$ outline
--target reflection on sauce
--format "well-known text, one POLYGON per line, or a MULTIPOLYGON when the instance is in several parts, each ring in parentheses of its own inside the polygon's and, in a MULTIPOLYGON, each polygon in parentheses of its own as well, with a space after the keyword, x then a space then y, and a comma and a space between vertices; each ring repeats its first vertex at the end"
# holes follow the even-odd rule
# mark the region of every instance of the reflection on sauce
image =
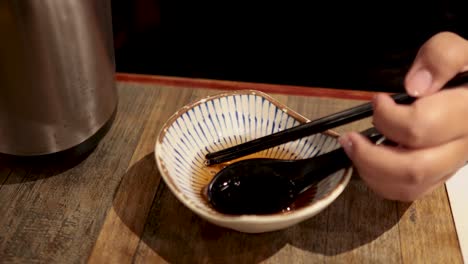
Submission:
MULTIPOLYGON (((203 179, 208 179, 208 181, 204 182, 205 187, 201 190, 203 198, 208 202, 207 188, 209 183, 216 174, 221 170, 231 164, 241 160, 259 158, 270 158, 263 150, 262 152, 256 153, 223 163, 210 165, 211 166, 205 166, 202 168, 203 174, 203 179)), ((308 189, 299 195, 297 199, 290 206, 277 213, 282 213, 286 214, 298 209, 302 208, 310 204, 310 201, 313 200, 316 195, 317 191, 317 186, 313 186, 308 189)), ((288 151, 281 149, 279 149, 280 154, 286 153, 288 151)), ((278 155, 288 157, 291 155, 278 155)))

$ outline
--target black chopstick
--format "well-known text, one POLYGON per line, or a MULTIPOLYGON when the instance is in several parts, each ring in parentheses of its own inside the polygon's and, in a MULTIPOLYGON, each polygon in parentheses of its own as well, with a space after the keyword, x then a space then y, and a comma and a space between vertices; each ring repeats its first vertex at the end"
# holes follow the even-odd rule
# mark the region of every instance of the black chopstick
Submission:
MULTIPOLYGON (((329 115, 301 125, 297 126, 259 138, 231 147, 215 152, 206 154, 205 165, 210 165, 217 164, 235 159, 291 141, 307 136, 326 131, 326 130, 356 121, 371 116, 373 112, 371 101, 346 110, 329 115)), ((459 86, 468 83, 468 72, 463 72, 458 74, 447 83, 443 88, 450 88, 459 86)), ((411 104, 416 99, 405 93, 399 93, 391 96, 397 104, 411 104)))

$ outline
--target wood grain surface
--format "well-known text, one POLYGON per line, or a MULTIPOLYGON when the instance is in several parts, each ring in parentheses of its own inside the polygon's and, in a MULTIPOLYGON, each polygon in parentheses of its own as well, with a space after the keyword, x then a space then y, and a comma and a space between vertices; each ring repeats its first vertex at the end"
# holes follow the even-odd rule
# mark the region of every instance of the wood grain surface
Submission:
MULTIPOLYGON (((348 187, 331 206, 315 217, 285 230, 262 234, 245 234, 214 226, 195 215, 179 202, 166 186, 161 178, 154 159, 154 144, 160 128, 173 113, 187 103, 221 91, 212 88, 182 89, 172 83, 148 82, 140 83, 130 79, 118 82, 120 101, 116 120, 110 131, 92 154, 75 164, 60 164, 56 166, 36 167, 0 162, 0 263, 318 263, 463 263, 444 185, 426 197, 414 203, 400 203, 381 199, 369 190, 355 174, 348 187)), ((271 95, 305 116, 313 119, 363 102, 324 96, 317 97, 276 93, 272 90, 271 95)), ((363 129, 371 125, 371 120, 367 119, 337 128, 338 132, 363 129)))

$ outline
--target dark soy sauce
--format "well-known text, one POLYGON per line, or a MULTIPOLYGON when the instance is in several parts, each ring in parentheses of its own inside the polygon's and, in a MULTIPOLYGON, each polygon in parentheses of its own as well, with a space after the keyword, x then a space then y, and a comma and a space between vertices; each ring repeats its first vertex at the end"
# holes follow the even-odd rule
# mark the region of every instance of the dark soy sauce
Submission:
MULTIPOLYGON (((223 201, 222 206, 217 206, 217 204, 212 204, 207 193, 207 187, 212 178, 222 169, 231 164, 241 160, 257 158, 258 159, 267 157, 261 153, 257 153, 239 159, 224 163, 208 166, 204 168, 205 173, 204 178, 208 179, 204 188, 201 190, 202 196, 212 208, 221 213, 237 215, 242 214, 252 214, 263 215, 283 213, 288 213, 306 206, 316 196, 316 186, 313 186, 302 193, 291 203, 291 197, 294 194, 286 190, 293 188, 284 188, 284 185, 292 184, 289 178, 275 177, 269 177, 276 172, 274 167, 264 168, 260 171, 255 171, 260 175, 254 182, 250 181, 248 185, 244 188, 236 184, 237 176, 232 174, 229 178, 229 182, 224 186, 237 185, 231 190, 227 189, 217 193, 218 196, 212 200, 223 201), (242 204, 242 208, 236 208, 237 204, 242 204), (234 201, 233 205, 227 201, 234 201)), ((300 174, 291 167, 291 173, 300 174)), ((218 190, 222 190, 223 186, 217 186, 218 190)), ((242 172, 242 174, 248 175, 249 171, 242 172)))

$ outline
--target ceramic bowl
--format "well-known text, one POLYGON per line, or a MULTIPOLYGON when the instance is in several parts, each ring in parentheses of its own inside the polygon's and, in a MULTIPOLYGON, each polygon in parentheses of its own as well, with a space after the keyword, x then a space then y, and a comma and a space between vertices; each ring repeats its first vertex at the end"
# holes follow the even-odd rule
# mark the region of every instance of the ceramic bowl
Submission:
MULTIPOLYGON (((305 192, 298 202, 286 211, 268 215, 241 215, 237 216, 221 214, 212 208, 201 192, 221 166, 208 167, 204 165, 204 156, 209 152, 213 152, 310 121, 262 91, 243 90, 213 95, 187 105, 178 111, 165 123, 160 132, 155 147, 155 158, 163 179, 169 188, 178 200, 200 217, 216 225, 246 233, 258 233, 279 230, 289 227, 314 216, 331 204, 344 190, 350 179, 353 167, 346 168, 336 172, 305 192)), ((284 159, 299 159, 312 157, 332 150, 339 147, 338 134, 332 131, 321 133, 306 137, 266 150, 241 158, 258 157, 266 157, 284 159)))

